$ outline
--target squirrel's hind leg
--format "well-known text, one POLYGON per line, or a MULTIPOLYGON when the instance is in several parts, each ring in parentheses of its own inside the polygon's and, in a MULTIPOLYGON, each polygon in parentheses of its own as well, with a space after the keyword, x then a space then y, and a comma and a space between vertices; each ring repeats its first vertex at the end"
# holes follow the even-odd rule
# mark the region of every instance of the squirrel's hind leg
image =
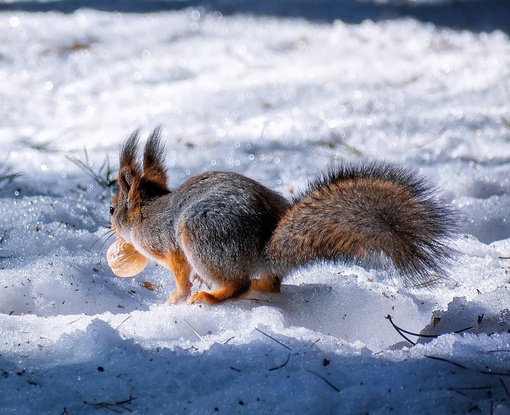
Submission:
POLYGON ((261 292, 272 292, 279 293, 281 286, 281 277, 271 274, 264 274, 258 279, 251 280, 251 284, 250 289, 261 292))
MULTIPOLYGON (((200 291, 191 295, 188 304, 202 303, 207 304, 216 304, 231 298, 235 298, 247 291, 250 287, 249 264, 243 264, 239 257, 247 257, 236 251, 236 246, 231 246, 226 248, 223 246, 217 247, 214 240, 216 228, 207 229, 207 223, 202 222, 203 218, 199 217, 200 221, 193 217, 182 221, 179 225, 179 236, 182 249, 186 256, 187 260, 192 266, 195 271, 195 279, 216 284, 219 288, 213 292, 200 291), (207 231, 212 232, 212 236, 207 235, 207 231)), ((222 244, 228 244, 228 240, 222 244)))
POLYGON ((237 297, 245 292, 249 289, 250 285, 250 280, 241 279, 241 281, 231 282, 225 282, 223 286, 219 289, 211 292, 200 291, 191 295, 188 304, 198 304, 202 303, 207 304, 216 304, 220 302, 224 301, 228 299, 237 297))

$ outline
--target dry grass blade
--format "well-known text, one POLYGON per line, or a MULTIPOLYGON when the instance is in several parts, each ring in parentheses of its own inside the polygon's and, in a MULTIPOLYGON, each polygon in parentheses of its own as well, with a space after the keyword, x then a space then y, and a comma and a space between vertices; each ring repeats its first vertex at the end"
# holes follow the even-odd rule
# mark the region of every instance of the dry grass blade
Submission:
POLYGON ((127 316, 116 328, 115 326, 115 330, 118 330, 120 327, 122 325, 132 317, 132 315, 127 316))
POLYGON ((412 345, 414 346, 416 343, 403 334, 403 332, 393 321, 391 315, 388 314, 385 318, 388 320, 389 320, 393 327, 401 337, 402 337, 408 342, 412 345))
POLYGON ((442 278, 440 277, 436 277, 438 278, 433 278, 423 282, 413 285, 413 288, 424 288, 431 287, 442 281, 442 278))
POLYGON ((1 162, 0 165, 0 191, 1 191, 16 179, 24 175, 20 172, 14 172, 10 167, 6 165, 6 162, 1 162))
POLYGON ((115 413, 121 414, 125 411, 132 413, 134 411, 124 406, 130 403, 137 398, 131 397, 125 400, 114 402, 100 402, 94 403, 85 401, 84 404, 92 407, 99 408, 107 409, 115 413))
POLYGON ((502 378, 500 378, 500 382, 502 385, 505 391, 507 396, 510 398, 510 394, 509 390, 507 386, 502 378))
POLYGON ((257 328, 254 329, 258 331, 258 332, 269 338, 282 346, 288 350, 291 351, 291 348, 290 348, 284 344, 273 337, 269 335, 257 328))
POLYGON ((473 371, 481 374, 497 376, 510 376, 510 372, 504 373, 506 372, 500 372, 492 371, 491 369, 487 370, 480 370, 467 367, 461 364, 454 361, 448 359, 430 355, 425 355, 425 357, 435 360, 436 360, 452 364, 453 365, 463 369, 473 371))
POLYGON ((35 150, 43 152, 53 153, 57 151, 56 149, 52 147, 52 144, 57 140, 53 139, 37 142, 27 137, 25 137, 20 139, 20 142, 24 145, 34 150, 35 150))
MULTIPOLYGON (((406 334, 414 336, 421 338, 437 338, 441 335, 439 334, 424 334, 412 332, 404 329, 398 326, 394 323, 392 318, 391 315, 387 315, 385 318, 390 321, 390 322, 399 335, 400 335, 407 341, 413 345, 417 344, 411 340, 406 336, 404 335, 406 334)), ((471 329, 474 327, 472 326, 465 328, 453 332, 454 334, 458 334, 471 329)))
POLYGON ((323 376, 313 371, 307 369, 306 371, 320 378, 325 382, 332 388, 336 391, 339 392, 340 392, 340 389, 334 385, 328 380, 323 376))
POLYGON ((115 171, 110 164, 109 158, 106 156, 104 161, 99 167, 97 171, 92 168, 93 164, 89 157, 86 147, 84 147, 84 161, 72 155, 67 155, 68 160, 74 164, 81 170, 94 180, 98 185, 105 189, 111 188, 117 185, 117 181, 115 171))
POLYGON ((469 370, 469 368, 459 363, 452 361, 448 359, 436 356, 428 355, 426 355, 424 356, 430 359, 448 363, 463 369, 469 370))
POLYGON ((289 352, 287 357, 285 361, 282 364, 275 367, 269 369, 269 371, 273 371, 278 370, 286 366, 288 363, 290 359, 290 352, 289 352))
POLYGON ((192 325, 185 319, 184 320, 185 322, 197 336, 201 341, 204 341, 204 339, 192 325))

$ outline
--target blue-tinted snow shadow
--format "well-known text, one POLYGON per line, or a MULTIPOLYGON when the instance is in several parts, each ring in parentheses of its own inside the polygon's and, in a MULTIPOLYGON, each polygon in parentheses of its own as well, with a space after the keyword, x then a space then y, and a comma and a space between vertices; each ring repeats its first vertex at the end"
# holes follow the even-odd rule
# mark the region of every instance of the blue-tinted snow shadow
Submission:
POLYGON ((408 413, 418 409, 425 413, 467 413, 475 407, 481 412, 490 413, 493 406, 509 404, 505 380, 451 363, 456 357, 444 356, 445 361, 424 358, 393 362, 369 353, 334 353, 321 350, 318 344, 279 336, 273 333, 288 349, 268 338, 240 345, 216 344, 201 354, 195 350, 144 348, 132 340, 123 338, 107 323, 96 319, 85 332, 79 330, 63 336, 55 345, 41 347, 30 356, 18 356, 15 350, 8 355, 0 356, 0 413, 45 414, 95 413, 102 409, 107 413, 171 413, 175 414, 240 413, 294 413, 299 406, 301 413, 370 413, 375 407, 380 412, 408 413))
POLYGON ((0 10, 49 11, 53 10, 66 13, 70 13, 81 8, 91 8, 95 10, 145 13, 166 10, 178 10, 190 7, 202 7, 206 10, 219 11, 224 14, 244 13, 282 17, 301 17, 309 20, 330 22, 336 19, 355 24, 367 19, 377 21, 405 17, 409 17, 440 26, 477 31, 486 31, 501 30, 510 33, 510 1, 502 0, 449 1, 445 3, 414 4, 405 0, 397 4, 377 4, 355 0, 265 0, 254 2, 231 0, 210 0, 206 1, 194 0, 119 0, 106 2, 101 0, 58 0, 54 1, 14 1, 0 4, 0 10))

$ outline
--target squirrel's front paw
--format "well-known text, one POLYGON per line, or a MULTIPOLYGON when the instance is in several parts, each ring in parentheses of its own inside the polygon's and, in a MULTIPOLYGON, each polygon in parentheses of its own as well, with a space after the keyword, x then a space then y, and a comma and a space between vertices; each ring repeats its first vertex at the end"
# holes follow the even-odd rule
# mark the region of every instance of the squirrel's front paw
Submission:
POLYGON ((185 292, 177 292, 177 291, 171 295, 167 300, 166 303, 169 304, 177 304, 185 302, 189 295, 189 293, 185 292))

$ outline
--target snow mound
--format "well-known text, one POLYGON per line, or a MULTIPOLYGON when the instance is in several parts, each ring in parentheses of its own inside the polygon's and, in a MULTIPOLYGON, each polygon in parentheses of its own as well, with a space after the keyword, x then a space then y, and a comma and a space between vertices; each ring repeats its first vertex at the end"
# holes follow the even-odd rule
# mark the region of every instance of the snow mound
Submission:
POLYGON ((110 13, 80 9, 71 13, 0 11, 0 141, 3 151, 0 162, 0 412, 22 414, 127 413, 401 413, 510 413, 510 261, 510 227, 507 218, 510 190, 509 90, 510 42, 504 30, 484 31, 440 27, 413 17, 397 18, 396 7, 371 5, 384 12, 391 10, 390 18, 317 21, 273 15, 209 12, 201 8, 151 13, 110 13), (452 242, 459 253, 449 278, 432 276, 427 286, 405 286, 393 272, 360 268, 343 264, 315 264, 288 275, 280 294, 249 293, 242 298, 214 307, 164 304, 175 285, 170 272, 152 263, 136 278, 116 278, 106 264, 105 251, 113 240, 107 228, 119 147, 125 137, 138 126, 145 132, 163 123, 170 183, 173 188, 192 175, 209 169, 230 170, 245 174, 290 197, 331 165, 348 161, 388 161, 415 169, 439 186, 446 202, 459 212, 459 233, 452 242))

